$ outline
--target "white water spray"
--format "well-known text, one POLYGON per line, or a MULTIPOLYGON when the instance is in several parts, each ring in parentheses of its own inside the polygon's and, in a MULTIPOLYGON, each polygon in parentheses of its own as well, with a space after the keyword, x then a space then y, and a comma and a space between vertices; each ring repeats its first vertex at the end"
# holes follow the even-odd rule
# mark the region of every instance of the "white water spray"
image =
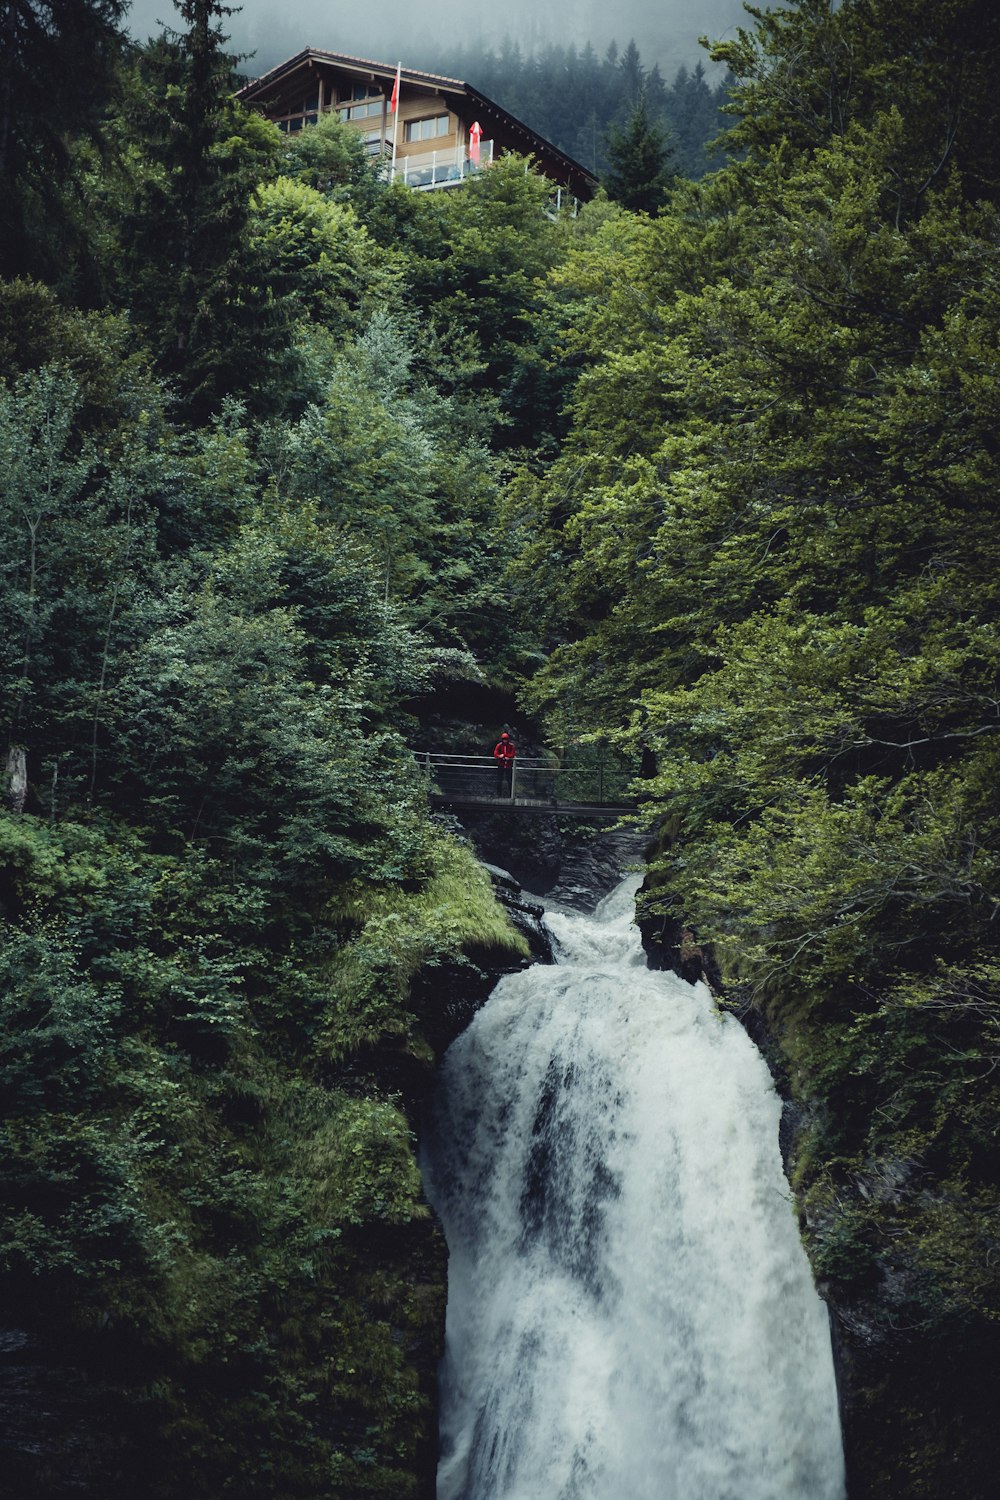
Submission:
POLYGON ((843 1500, 843 1463, 828 1322, 799 1239, 777 1146, 780 1105, 765 1064, 737 1021, 718 1014, 706 988, 647 971, 632 916, 635 880, 607 899, 594 918, 548 914, 562 954, 559 967, 539 966, 504 980, 445 1058, 426 1165, 427 1190, 444 1223, 450 1255, 438 1500, 843 1500))

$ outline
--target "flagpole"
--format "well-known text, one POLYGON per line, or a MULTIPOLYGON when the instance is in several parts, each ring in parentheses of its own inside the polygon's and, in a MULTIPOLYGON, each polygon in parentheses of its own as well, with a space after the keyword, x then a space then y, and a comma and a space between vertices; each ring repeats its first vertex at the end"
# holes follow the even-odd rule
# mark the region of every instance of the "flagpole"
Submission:
POLYGON ((401 62, 397 66, 397 73, 391 101, 391 106, 394 116, 392 147, 391 181, 395 181, 397 154, 399 112, 401 62))

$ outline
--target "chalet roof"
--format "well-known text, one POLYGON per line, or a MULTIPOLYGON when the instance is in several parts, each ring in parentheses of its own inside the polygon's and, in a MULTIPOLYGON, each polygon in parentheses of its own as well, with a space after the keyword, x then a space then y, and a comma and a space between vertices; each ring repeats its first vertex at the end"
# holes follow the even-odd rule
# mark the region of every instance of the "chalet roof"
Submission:
MULTIPOLYGON (((440 94, 446 101, 450 110, 468 125, 477 117, 487 137, 499 126, 507 144, 508 138, 523 154, 535 157, 546 174, 570 187, 577 197, 589 199, 597 189, 598 181, 595 175, 467 82, 424 71, 400 67, 400 85, 426 89, 440 94)), ((242 87, 236 95, 244 104, 265 106, 269 91, 278 89, 300 71, 309 72, 321 65, 352 74, 373 84, 384 85, 386 94, 391 91, 397 71, 394 65, 308 46, 242 87)))

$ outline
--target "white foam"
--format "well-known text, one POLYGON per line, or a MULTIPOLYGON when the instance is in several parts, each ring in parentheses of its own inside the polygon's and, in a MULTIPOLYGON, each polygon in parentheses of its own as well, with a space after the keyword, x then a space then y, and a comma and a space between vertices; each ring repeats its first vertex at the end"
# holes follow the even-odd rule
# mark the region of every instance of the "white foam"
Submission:
POLYGON ((445 1058, 425 1168, 428 1192, 443 1221, 450 1252, 447 1351, 442 1373, 442 1453, 438 1500, 843 1500, 843 1463, 828 1322, 799 1239, 777 1145, 780 1105, 763 1061, 739 1024, 717 1013, 707 989, 645 970, 632 916, 635 880, 626 883, 593 918, 550 914, 563 962, 506 978, 445 1058))

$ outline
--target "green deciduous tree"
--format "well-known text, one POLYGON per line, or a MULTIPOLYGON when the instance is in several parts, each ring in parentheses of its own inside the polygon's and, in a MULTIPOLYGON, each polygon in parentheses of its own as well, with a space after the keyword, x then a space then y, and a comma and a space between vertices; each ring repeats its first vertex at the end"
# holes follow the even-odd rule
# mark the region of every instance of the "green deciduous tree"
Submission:
POLYGON ((364 139, 356 129, 342 121, 336 113, 328 113, 321 116, 314 126, 287 136, 283 141, 282 164, 284 174, 322 193, 339 195, 362 186, 369 187, 377 176, 377 165, 366 154, 364 139))
POLYGON ((890 187, 899 214, 909 214, 924 194, 952 166, 965 177, 970 198, 997 195, 996 159, 989 143, 996 137, 997 103, 992 83, 1000 50, 1000 17, 987 0, 946 0, 931 9, 923 0, 851 0, 836 6, 826 0, 800 0, 770 12, 747 6, 756 26, 716 45, 711 56, 728 64, 740 83, 726 112, 739 117, 729 142, 733 147, 766 152, 783 139, 792 150, 811 150, 896 108, 908 126, 892 164, 890 187))
POLYGON ((251 224, 262 268, 275 299, 293 298, 298 312, 325 326, 339 342, 360 327, 364 314, 399 290, 387 255, 371 241, 349 206, 333 202, 305 184, 283 177, 261 187, 254 206, 251 224))
POLYGON ((451 193, 416 194, 402 189, 382 199, 371 230, 384 242, 406 249, 410 304, 427 322, 421 337, 436 382, 475 399, 493 416, 500 415, 502 426, 493 439, 506 445, 530 443, 556 419, 563 389, 558 375, 534 344, 531 317, 539 295, 540 281, 560 257, 565 229, 547 216, 552 186, 522 158, 510 155, 451 193))
POLYGON ((915 1492, 931 1495, 952 1484, 952 1466, 907 1413, 921 1386, 957 1447, 968 1492, 985 1497, 994 1445, 962 1352, 967 1336, 992 1366, 999 1284, 986 1265, 997 1203, 992 1151, 999 1101, 994 1077, 998 1010, 995 886, 1000 859, 997 557, 996 246, 993 12, 969 0, 943 5, 802 2, 759 17, 756 31, 716 50, 736 72, 734 144, 747 154, 706 183, 678 189, 667 211, 624 232, 613 218, 582 239, 554 278, 545 309, 579 364, 568 439, 550 469, 520 476, 508 500, 524 546, 520 588, 542 578, 555 603, 545 619, 553 651, 530 689, 560 734, 610 732, 622 745, 655 749, 658 773, 637 789, 663 834, 646 911, 682 919, 715 944, 733 1000, 765 1015, 788 1085, 814 1117, 792 1151, 810 1246, 839 1309, 862 1307, 890 1346, 907 1327, 915 1376, 877 1394, 880 1433, 899 1424, 891 1457, 868 1426, 852 1491, 878 1495, 917 1452, 915 1492), (891 1192, 871 1189, 901 1168, 891 1192), (980 1412, 973 1439, 964 1412, 980 1412))

